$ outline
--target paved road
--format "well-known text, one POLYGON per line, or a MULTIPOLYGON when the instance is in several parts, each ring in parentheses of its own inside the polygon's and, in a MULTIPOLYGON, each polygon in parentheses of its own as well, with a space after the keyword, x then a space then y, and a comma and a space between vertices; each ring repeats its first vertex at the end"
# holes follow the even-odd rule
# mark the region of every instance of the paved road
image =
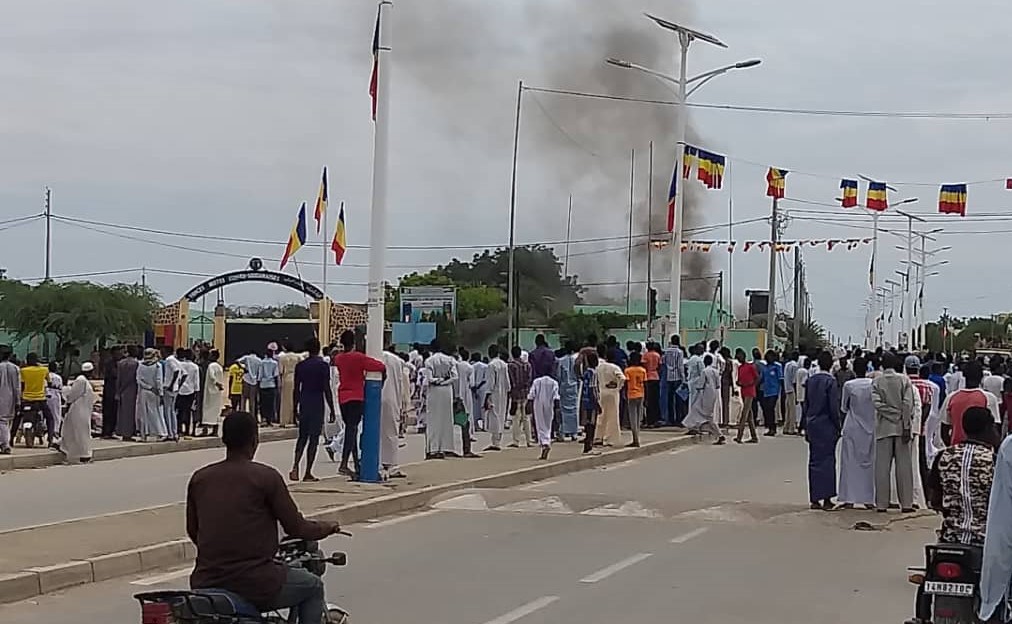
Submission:
MULTIPOLYGON (((807 511, 804 477, 805 455, 803 441, 778 438, 753 447, 698 447, 508 490, 486 490, 454 495, 421 513, 354 528, 354 540, 332 539, 324 547, 349 551, 350 568, 331 570, 326 577, 329 597, 351 610, 355 622, 430 622, 444 624, 574 624, 621 621, 633 624, 666 624, 675 621, 722 624, 897 622, 909 616, 912 593, 905 580, 904 565, 916 561, 923 543, 930 539, 934 518, 906 519, 890 514, 881 531, 859 532, 849 528, 855 518, 879 522, 884 518, 859 512, 831 513, 807 511)), ((137 622, 138 610, 129 598, 133 592, 184 585, 186 570, 169 571, 170 578, 151 575, 83 587, 0 609, 3 624, 77 624, 81 622, 137 622)))
MULTIPOLYGON (((0 499, 6 503, 0 516, 0 531, 91 516, 179 502, 184 499, 186 483, 194 470, 223 457, 224 449, 217 448, 99 462, 87 465, 57 466, 35 470, 19 470, 0 475, 0 499)), ((262 444, 257 455, 257 460, 271 465, 287 475, 293 458, 294 440, 262 444)), ((405 463, 420 461, 424 455, 424 435, 411 434, 406 438, 407 446, 401 450, 401 461, 405 463)), ((316 475, 331 476, 337 471, 322 449, 318 453, 316 475)), ((488 434, 478 433, 480 449, 486 444, 488 434)))

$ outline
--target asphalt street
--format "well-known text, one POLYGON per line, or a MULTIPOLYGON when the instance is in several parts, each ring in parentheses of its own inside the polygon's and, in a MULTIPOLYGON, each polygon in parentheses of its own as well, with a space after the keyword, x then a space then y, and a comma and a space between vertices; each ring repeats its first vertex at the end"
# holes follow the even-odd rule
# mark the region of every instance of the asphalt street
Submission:
MULTIPOLYGON (((905 578, 905 565, 917 562, 923 544, 931 539, 935 519, 848 512, 815 512, 807 509, 804 442, 780 437, 756 446, 694 447, 511 489, 459 492, 442 498, 429 510, 353 527, 354 539, 333 538, 324 547, 349 552, 349 567, 330 570, 326 577, 328 598, 350 610, 356 623, 414 622, 448 624, 583 624, 587 622, 757 624, 809 621, 825 623, 898 622, 910 616, 913 593, 905 578), (873 531, 855 531, 851 525, 861 518, 880 525, 873 531)), ((135 592, 185 586, 187 570, 177 569, 90 585, 0 608, 0 620, 6 624, 139 621, 139 610, 130 597, 135 592)))
MULTIPOLYGON (((4 531, 79 518, 133 510, 184 501, 188 478, 198 468, 221 459, 225 449, 217 448, 106 461, 83 465, 61 465, 41 469, 12 471, 0 476, 0 500, 12 503, 20 501, 31 504, 5 504, 0 517, 0 531, 4 531)), ((273 466, 286 475, 291 470, 295 440, 263 443, 257 453, 257 460, 273 466)), ((401 451, 401 463, 420 462, 424 456, 424 435, 409 434, 401 451)), ((321 446, 314 471, 319 477, 335 475, 337 464, 331 464, 321 446)), ((487 433, 478 433, 476 447, 481 450, 487 442, 487 433)))

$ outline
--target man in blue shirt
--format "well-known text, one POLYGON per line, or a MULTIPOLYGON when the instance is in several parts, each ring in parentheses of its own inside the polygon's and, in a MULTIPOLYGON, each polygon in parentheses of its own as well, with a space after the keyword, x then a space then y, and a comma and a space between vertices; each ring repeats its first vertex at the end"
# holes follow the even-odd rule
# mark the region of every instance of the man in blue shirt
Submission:
POLYGON ((666 425, 680 425, 685 416, 684 402, 676 393, 685 380, 685 372, 684 367, 685 355, 680 345, 680 338, 677 334, 671 336, 669 347, 664 350, 663 359, 664 367, 666 368, 667 410, 662 416, 666 425))
POLYGON ((280 369, 273 350, 268 350, 264 358, 260 363, 257 373, 260 415, 266 425, 271 426, 277 423, 277 412, 280 369))
POLYGON ((776 406, 779 398, 784 377, 783 368, 777 360, 776 354, 772 349, 766 352, 766 361, 761 371, 761 383, 762 397, 761 402, 765 425, 767 429, 766 435, 775 436, 777 427, 776 406))

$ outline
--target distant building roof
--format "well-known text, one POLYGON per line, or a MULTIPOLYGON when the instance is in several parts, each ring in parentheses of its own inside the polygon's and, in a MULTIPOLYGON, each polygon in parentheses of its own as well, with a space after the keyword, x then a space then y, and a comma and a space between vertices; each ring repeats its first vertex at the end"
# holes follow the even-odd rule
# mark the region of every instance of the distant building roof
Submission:
MULTIPOLYGON (((680 307, 680 326, 689 329, 720 326, 721 322, 730 323, 733 319, 732 315, 722 308, 719 302, 710 301, 682 300, 680 307)), ((647 310, 646 300, 633 300, 628 307, 624 304, 598 305, 576 305, 573 310, 578 313, 591 314, 611 312, 613 313, 646 316, 647 310)), ((658 299, 657 306, 658 314, 662 316, 668 311, 669 305, 667 300, 658 299)))

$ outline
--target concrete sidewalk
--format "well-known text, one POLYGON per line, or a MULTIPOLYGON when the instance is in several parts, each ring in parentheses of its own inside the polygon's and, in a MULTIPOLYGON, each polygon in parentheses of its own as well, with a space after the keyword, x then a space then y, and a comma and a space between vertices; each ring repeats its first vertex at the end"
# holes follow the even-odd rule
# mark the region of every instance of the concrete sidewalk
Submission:
MULTIPOLYGON (((130 512, 118 513, 0 533, 0 603, 10 602, 72 586, 187 562, 194 556, 192 544, 186 539, 183 502, 130 512)), ((610 449, 600 454, 582 455, 579 443, 556 444, 549 462, 538 461, 539 450, 532 448, 485 454, 483 458, 420 462, 403 467, 409 477, 379 485, 352 483, 341 477, 328 478, 314 484, 292 484, 292 492, 303 513, 318 519, 336 520, 346 525, 422 507, 441 494, 467 488, 502 488, 653 454, 693 442, 688 436, 664 432, 643 432, 643 447, 610 449)))
MULTIPOLYGON (((222 446, 220 438, 213 437, 188 438, 175 442, 124 442, 117 440, 93 439, 93 461, 101 461, 213 448, 222 446)), ((0 455, 0 472, 19 469, 41 468, 61 464, 65 461, 62 453, 43 447, 28 449, 18 445, 10 455, 0 455)), ((261 428, 260 433, 261 442, 289 440, 297 438, 297 429, 293 427, 287 428, 261 428)))

